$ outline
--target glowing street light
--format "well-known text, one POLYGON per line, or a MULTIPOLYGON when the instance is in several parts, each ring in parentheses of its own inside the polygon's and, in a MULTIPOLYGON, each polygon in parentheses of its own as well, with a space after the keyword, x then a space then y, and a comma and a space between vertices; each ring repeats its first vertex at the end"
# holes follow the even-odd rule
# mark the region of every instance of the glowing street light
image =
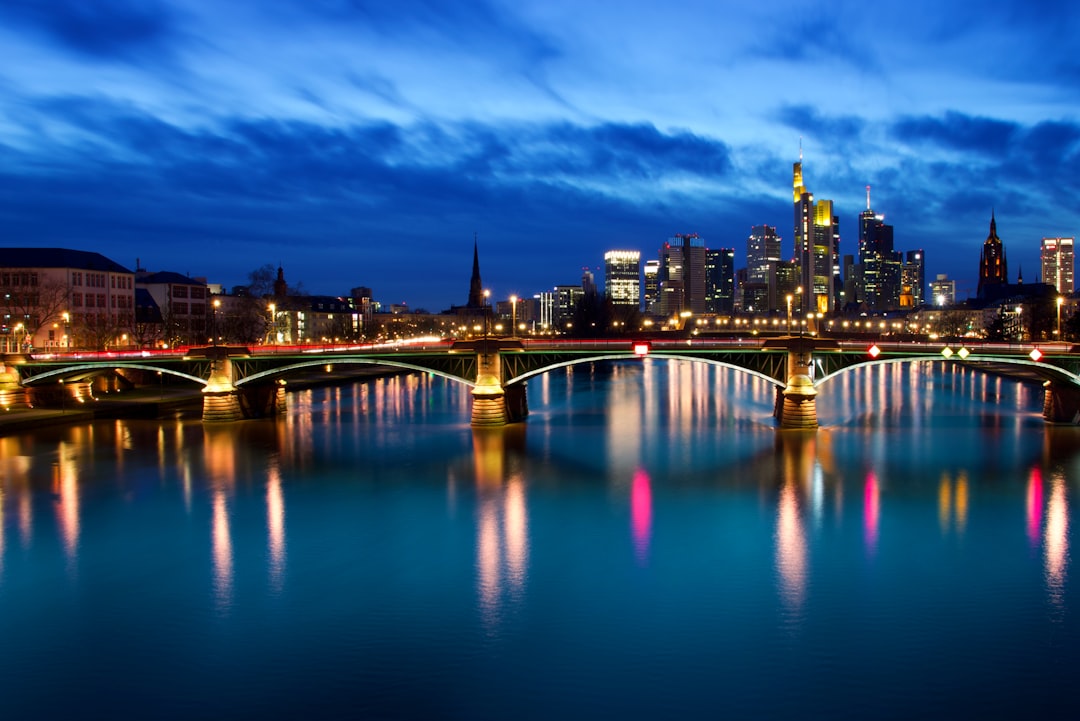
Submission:
POLYGON ((1064 297, 1058 296, 1056 299, 1057 321, 1057 325, 1056 334, 1059 340, 1062 338, 1061 331, 1061 312, 1062 306, 1064 302, 1064 297))
POLYGON ((786 294, 787 310, 787 330, 789 336, 791 333, 792 305, 792 303, 794 298, 793 294, 786 294))
POLYGON ((519 298, 515 295, 511 295, 510 298, 512 315, 511 332, 512 337, 516 336, 517 327, 516 316, 516 304, 519 298))

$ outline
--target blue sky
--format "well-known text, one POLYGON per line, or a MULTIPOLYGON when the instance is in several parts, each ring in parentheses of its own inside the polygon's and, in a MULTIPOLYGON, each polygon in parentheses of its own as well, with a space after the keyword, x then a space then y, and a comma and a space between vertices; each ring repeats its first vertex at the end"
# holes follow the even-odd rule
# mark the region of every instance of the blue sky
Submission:
POLYGON ((806 185, 819 198, 832 198, 841 220, 841 253, 856 253, 856 216, 865 206, 865 185, 873 185, 873 206, 894 225, 897 249, 925 249, 928 277, 945 272, 973 294, 979 253, 993 208, 1014 276, 1021 263, 1026 281, 1036 280, 1040 237, 1080 231, 1080 5, 1063 0, 966 3, 914 0, 905 3, 525 0, 0 0, 0 245, 68 247, 98 251, 127 266, 194 274, 231 287, 263 264, 283 264, 288 279, 313 293, 344 294, 353 286, 370 286, 379 301, 438 310, 466 302, 474 233, 478 235, 484 283, 498 299, 580 281, 582 267, 598 268, 605 249, 638 249, 646 259, 673 233, 699 232, 710 247, 735 247, 742 258, 751 225, 775 224, 792 254, 791 168, 802 141, 806 185))

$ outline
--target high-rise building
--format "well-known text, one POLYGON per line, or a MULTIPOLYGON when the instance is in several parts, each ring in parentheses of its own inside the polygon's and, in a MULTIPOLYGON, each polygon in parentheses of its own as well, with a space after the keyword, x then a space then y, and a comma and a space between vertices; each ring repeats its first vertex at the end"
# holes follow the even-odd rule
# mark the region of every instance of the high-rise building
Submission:
POLYGON ((861 287, 856 290, 858 302, 871 312, 889 311, 898 308, 902 282, 902 260, 900 255, 894 251, 893 226, 884 223, 884 215, 873 212, 870 202, 870 186, 867 186, 867 207, 859 216, 859 264, 861 272, 857 271, 857 276, 861 277, 861 287))
POLYGON ((803 180, 801 155, 800 151, 800 161, 793 165, 794 237, 795 260, 799 265, 803 291, 800 295, 802 312, 813 311, 827 313, 834 311, 839 291, 836 286, 839 273, 839 219, 834 215, 832 201, 824 200, 815 203, 813 195, 806 188, 803 180))
POLYGON ((705 242, 697 233, 677 234, 669 239, 660 250, 659 309, 662 316, 671 316, 686 311, 696 314, 704 313, 706 309, 705 294, 705 242))
POLYGON ((1074 237, 1059 237, 1055 238, 1043 238, 1041 254, 1042 282, 1054 286, 1059 294, 1068 295, 1072 294, 1074 290, 1074 257, 1073 253, 1074 237))
POLYGON ((948 279, 947 274, 938 274, 935 280, 930 283, 932 304, 936 307, 947 307, 955 304, 955 281, 948 279))
POLYGON ((644 286, 644 309, 645 313, 654 315, 659 313, 659 293, 660 271, 660 261, 655 259, 647 260, 643 268, 644 286))
POLYGON ((718 314, 729 314, 733 312, 734 306, 734 265, 735 251, 732 247, 706 251, 706 312, 718 314))
POLYGON ((992 211, 989 234, 984 243, 980 257, 979 276, 977 290, 977 297, 983 298, 992 293, 991 287, 1007 284, 1007 263, 1005 250, 1002 242, 996 233, 996 218, 992 211))
POLYGON ((925 255, 923 250, 907 250, 901 272, 902 294, 910 296, 911 302, 911 307, 917 308, 925 304, 925 255))
POLYGON ((615 306, 630 306, 636 309, 640 309, 641 300, 640 257, 640 251, 628 251, 612 250, 605 253, 605 294, 615 306))
POLYGON ((752 226, 751 232, 747 240, 746 266, 748 270, 748 281, 757 283, 766 281, 768 276, 768 263, 781 261, 781 238, 776 232, 776 228, 768 225, 752 226))

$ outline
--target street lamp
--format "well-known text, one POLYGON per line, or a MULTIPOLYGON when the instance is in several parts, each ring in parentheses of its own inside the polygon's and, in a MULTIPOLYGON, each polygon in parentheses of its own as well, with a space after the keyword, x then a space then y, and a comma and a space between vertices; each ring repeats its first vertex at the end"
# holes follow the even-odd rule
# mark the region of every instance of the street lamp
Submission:
POLYGON ((70 350, 71 345, 70 334, 70 313, 65 311, 61 314, 64 322, 64 344, 65 350, 70 350))
POLYGON ((488 325, 489 307, 490 289, 484 289, 483 294, 484 301, 483 305, 484 325, 484 337, 486 341, 488 334, 488 325))
POLYGON ((787 310, 787 332, 790 337, 791 332, 792 304, 794 298, 793 294, 786 294, 787 310))
POLYGON ((271 342, 277 341, 276 322, 276 303, 269 303, 268 308, 270 314, 271 326, 268 336, 271 342))
POLYGON ((217 314, 221 304, 220 299, 214 299, 212 305, 213 309, 212 324, 212 345, 216 346, 218 338, 217 327, 217 314))
MULTIPOLYGON (((511 295, 510 298, 512 314, 512 322, 511 326, 512 332, 511 337, 516 336, 516 304, 518 299, 516 295, 511 295)), ((1060 309, 1060 303, 1059 305, 1059 311, 1060 309)))
POLYGON ((1058 340, 1062 340, 1061 329, 1061 312, 1062 306, 1064 302, 1064 297, 1058 296, 1056 300, 1057 320, 1057 328, 1056 333, 1058 340))

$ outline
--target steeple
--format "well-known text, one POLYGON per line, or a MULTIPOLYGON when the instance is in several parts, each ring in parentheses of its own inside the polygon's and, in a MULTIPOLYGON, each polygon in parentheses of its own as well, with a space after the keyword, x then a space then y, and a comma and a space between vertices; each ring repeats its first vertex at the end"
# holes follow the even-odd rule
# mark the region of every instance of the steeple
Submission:
POLYGON ((995 214, 992 209, 989 234, 984 243, 980 260, 977 296, 981 298, 986 297, 988 287, 1007 284, 1008 280, 1006 254, 1003 244, 997 235, 995 214))
POLYGON ((478 244, 476 235, 474 232, 474 253, 467 308, 482 308, 484 304, 483 288, 480 273, 478 254, 478 244))

